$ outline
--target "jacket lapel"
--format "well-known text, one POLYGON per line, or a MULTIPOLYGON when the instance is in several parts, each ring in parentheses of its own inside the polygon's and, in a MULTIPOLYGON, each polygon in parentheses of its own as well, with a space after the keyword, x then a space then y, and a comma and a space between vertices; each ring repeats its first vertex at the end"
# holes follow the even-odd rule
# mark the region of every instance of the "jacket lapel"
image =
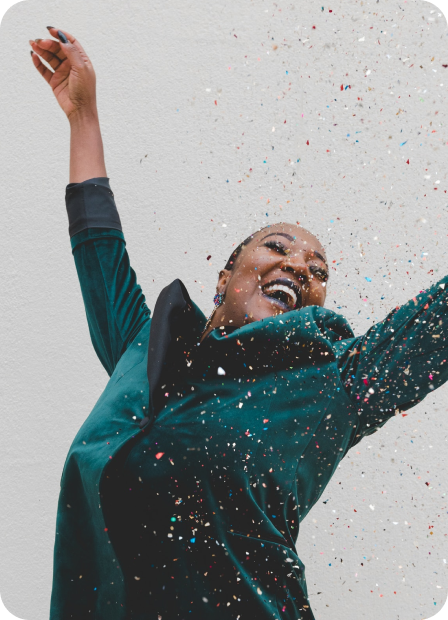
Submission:
POLYGON ((176 279, 162 290, 156 302, 151 323, 148 350, 147 374, 150 390, 151 411, 153 416, 161 409, 163 402, 164 388, 181 379, 188 366, 188 355, 192 348, 198 344, 206 322, 206 317, 191 299, 185 286, 180 279, 176 279))

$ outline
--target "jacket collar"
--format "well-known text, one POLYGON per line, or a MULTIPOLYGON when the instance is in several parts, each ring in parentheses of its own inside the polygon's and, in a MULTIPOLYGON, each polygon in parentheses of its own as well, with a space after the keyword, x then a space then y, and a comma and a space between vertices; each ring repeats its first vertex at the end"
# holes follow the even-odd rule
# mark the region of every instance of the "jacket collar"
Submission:
POLYGON ((149 340, 147 372, 150 389, 150 394, 152 409, 155 414, 160 410, 163 400, 164 388, 178 380, 190 364, 189 357, 190 352, 199 344, 201 335, 206 323, 206 316, 191 299, 185 286, 180 279, 176 279, 162 290, 156 302, 151 323, 149 340))
POLYGON ((150 329, 147 371, 152 409, 155 416, 163 406, 164 396, 176 382, 181 383, 187 374, 197 378, 216 376, 224 370, 226 375, 235 377, 252 376, 256 373, 266 373, 299 365, 321 365, 323 354, 326 362, 334 361, 339 347, 354 335, 346 319, 330 310, 317 306, 308 306, 287 314, 260 320, 239 328, 226 326, 224 330, 214 328, 200 344, 200 339, 206 323, 206 316, 191 299, 185 286, 181 280, 177 279, 162 290, 156 302, 150 329))

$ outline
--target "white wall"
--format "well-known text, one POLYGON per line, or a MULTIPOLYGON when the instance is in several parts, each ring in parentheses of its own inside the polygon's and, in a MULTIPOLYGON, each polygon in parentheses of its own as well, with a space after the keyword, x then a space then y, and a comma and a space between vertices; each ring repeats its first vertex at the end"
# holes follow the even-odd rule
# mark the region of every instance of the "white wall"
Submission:
MULTIPOLYGON (((108 174, 120 213, 131 261, 152 309, 160 289, 178 276, 205 313, 211 312, 217 274, 235 245, 263 223, 296 220, 320 236, 332 265, 326 306, 346 315, 358 335, 385 314, 446 274, 448 240, 447 117, 448 53, 446 20, 434 4, 420 0, 313 1, 185 0, 62 2, 21 1, 7 12, 1 24, 2 57, 0 79, 0 185, 2 189, 1 296, 2 407, 1 460, 1 538, 0 591, 7 608, 22 619, 43 620, 48 617, 56 509, 63 463, 72 439, 103 390, 108 378, 92 348, 70 246, 64 196, 69 164, 69 128, 65 117, 30 59, 28 39, 47 36, 46 24, 62 28, 76 35, 92 59, 97 74, 99 107, 108 174)), ((411 620, 433 616, 446 600, 448 544, 447 486, 448 388, 442 387, 404 417, 395 418, 373 436, 362 441, 346 458, 302 528, 298 549, 305 564, 312 607, 318 620, 374 618, 411 620)))

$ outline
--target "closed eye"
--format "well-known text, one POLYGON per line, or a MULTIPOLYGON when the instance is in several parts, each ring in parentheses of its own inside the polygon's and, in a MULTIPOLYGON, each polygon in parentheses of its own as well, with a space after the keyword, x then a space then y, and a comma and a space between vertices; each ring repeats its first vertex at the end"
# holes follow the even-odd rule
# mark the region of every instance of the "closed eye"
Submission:
POLYGON ((263 245, 269 248, 273 249, 285 255, 289 254, 289 249, 286 248, 283 243, 282 243, 278 241, 268 241, 263 245))
POLYGON ((323 281, 327 281, 329 276, 327 271, 315 265, 309 265, 309 269, 312 274, 316 276, 321 280, 323 281))

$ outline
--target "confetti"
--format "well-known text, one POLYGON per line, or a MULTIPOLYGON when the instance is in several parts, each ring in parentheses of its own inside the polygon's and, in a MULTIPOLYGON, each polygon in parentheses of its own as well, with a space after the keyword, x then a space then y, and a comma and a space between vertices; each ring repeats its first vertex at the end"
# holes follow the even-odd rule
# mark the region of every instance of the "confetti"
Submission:
MULTIPOLYGON (((302 518, 308 518, 309 545, 316 560, 331 569, 349 597, 363 571, 369 591, 387 602, 397 586, 373 581, 406 569, 392 565, 394 539, 391 530, 413 542, 422 556, 440 559, 445 499, 435 464, 438 436, 430 433, 443 423, 443 400, 437 389, 448 381, 448 291, 444 271, 446 235, 445 172, 440 160, 447 145, 439 65, 428 48, 407 49, 416 66, 403 54, 403 33, 412 30, 407 3, 350 16, 329 8, 309 5, 304 21, 291 6, 256 7, 268 22, 256 41, 244 27, 238 36, 235 25, 226 26, 219 35, 232 49, 219 56, 213 85, 208 74, 190 94, 182 141, 188 143, 179 161, 198 163, 199 182, 228 185, 221 207, 203 196, 202 217, 170 222, 173 235, 166 264, 152 275, 167 274, 176 251, 182 257, 195 230, 198 240, 191 248, 201 265, 201 241, 215 249, 205 257, 227 287, 218 307, 213 310, 217 274, 204 284, 192 278, 189 292, 181 281, 155 283, 163 292, 151 312, 130 268, 121 230, 92 228, 71 238, 94 348, 111 378, 88 423, 82 427, 64 467, 58 557, 64 556, 64 541, 76 539, 84 557, 56 559, 55 576, 60 591, 76 591, 66 605, 92 600, 92 590, 128 617, 121 581, 126 579, 142 597, 142 612, 167 620, 175 606, 187 617, 213 617, 224 609, 228 617, 270 616, 313 617, 305 598, 305 577, 295 544, 302 518), (420 510, 426 496, 424 529, 417 530, 411 510, 420 510), (298 100, 306 112, 284 117, 296 99, 297 89, 307 95, 298 100), (369 43, 335 60, 338 52, 352 40, 369 43), (392 486, 401 480, 409 495, 403 508, 392 486), (193 133, 191 122, 198 114, 205 127, 193 133), (204 138, 212 129, 224 150, 204 138), (328 57, 321 67, 313 63, 323 49, 328 57), (330 501, 342 499, 346 510, 333 510, 330 501), (220 110, 207 116, 203 111, 217 105, 222 96, 220 110), (191 300, 196 282, 204 299, 191 300), (319 236, 319 240, 296 221, 297 216, 319 236), (260 127, 270 139, 259 144, 260 127), (285 27, 280 34, 274 27, 279 18, 285 27), (77 588, 64 582, 71 573, 77 588), (300 48, 306 60, 294 61, 300 48), (222 179, 211 174, 218 165, 222 179), (117 535, 123 543, 111 549, 117 535), (224 85, 238 90, 223 94, 224 85), (416 461, 420 449, 425 463, 416 461)), ((68 207, 93 214, 100 203, 105 220, 117 211, 107 188, 97 177, 86 191, 68 187, 68 207)), ((419 42, 438 40, 429 10, 421 24, 419 42)), ((188 162, 179 185, 182 195, 198 194, 188 162)), ((139 160, 151 166, 151 153, 139 160)), ((154 221, 165 215, 149 210, 154 221)), ((89 617, 88 602, 79 615, 89 617)))

